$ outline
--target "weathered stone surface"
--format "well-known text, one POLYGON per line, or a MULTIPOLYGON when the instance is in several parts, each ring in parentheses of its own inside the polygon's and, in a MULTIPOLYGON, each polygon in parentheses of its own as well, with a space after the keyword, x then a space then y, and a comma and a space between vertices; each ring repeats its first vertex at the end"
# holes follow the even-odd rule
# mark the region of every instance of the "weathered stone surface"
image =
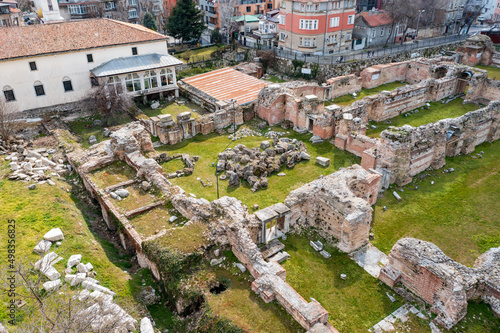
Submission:
POLYGON ((42 240, 34 247, 33 251, 40 254, 44 254, 49 251, 52 244, 51 242, 46 240, 42 240))
POLYGON ((114 192, 114 193, 122 198, 124 198, 128 197, 130 193, 129 192, 128 190, 124 189, 119 189, 114 192))
POLYGON ((70 268, 71 268, 77 265, 81 262, 82 256, 81 254, 76 254, 78 255, 72 255, 68 260, 67 267, 70 268))
POLYGON ((140 333, 155 333, 153 326, 150 319, 147 317, 143 317, 140 323, 140 333))
POLYGON ((330 164, 330 159, 323 157, 317 157, 315 162, 321 166, 326 167, 328 167, 330 164))
POLYGON ((54 228, 52 229, 44 235, 44 239, 48 241, 54 242, 59 241, 64 239, 64 236, 60 228, 54 228))
POLYGON ((43 288, 49 293, 54 291, 60 288, 62 284, 60 279, 56 279, 58 280, 48 281, 44 283, 43 284, 43 288))

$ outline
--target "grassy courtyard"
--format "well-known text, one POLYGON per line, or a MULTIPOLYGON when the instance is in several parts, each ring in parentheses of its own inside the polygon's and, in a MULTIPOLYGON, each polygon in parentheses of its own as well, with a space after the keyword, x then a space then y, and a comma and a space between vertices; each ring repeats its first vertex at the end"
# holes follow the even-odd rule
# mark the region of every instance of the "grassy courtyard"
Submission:
POLYGON ((354 102, 360 100, 365 97, 377 94, 383 91, 391 91, 399 87, 406 85, 406 83, 396 82, 391 82, 393 83, 388 83, 371 89, 367 89, 363 88, 354 99, 351 94, 340 96, 330 101, 325 101, 325 106, 336 104, 340 106, 349 106, 354 102))
POLYGON ((180 53, 176 53, 175 56, 177 58, 186 61, 187 55, 189 55, 189 58, 187 62, 195 62, 199 61, 210 60, 211 58, 211 54, 216 51, 217 51, 218 47, 216 46, 213 46, 205 48, 201 48, 194 50, 190 50, 184 51, 180 53))
POLYGON ((276 302, 272 302, 267 304, 256 294, 251 289, 250 283, 254 280, 248 272, 242 273, 231 264, 238 261, 231 251, 227 251, 223 253, 226 258, 225 263, 214 270, 219 280, 224 278, 230 281, 228 289, 219 294, 210 294, 207 300, 211 309, 215 314, 229 319, 246 332, 259 333, 275 332, 280 333, 304 332, 304 329, 276 302))
MULTIPOLYGON (((315 179, 321 175, 327 175, 342 167, 347 167, 355 163, 360 163, 359 158, 347 152, 338 150, 326 141, 322 143, 313 145, 309 141, 311 134, 299 134, 291 132, 287 136, 304 142, 311 157, 311 161, 301 161, 292 170, 284 167, 280 171, 285 173, 286 177, 278 177, 275 173, 269 177, 269 187, 253 193, 250 187, 246 181, 242 181, 239 187, 228 187, 228 180, 219 180, 219 196, 232 196, 237 198, 250 208, 256 203, 262 208, 284 200, 288 196, 289 192, 315 179), (331 165, 326 168, 318 166, 315 162, 316 156, 323 156, 331 159, 331 165)), ((239 144, 243 144, 250 148, 258 147, 262 141, 273 141, 264 137, 251 136, 235 141, 229 140, 227 136, 222 136, 214 133, 205 136, 199 135, 175 145, 168 145, 157 148, 158 151, 166 152, 170 155, 177 153, 187 153, 193 156, 201 156, 196 164, 192 175, 185 177, 175 178, 170 180, 174 185, 178 185, 187 192, 211 201, 217 199, 217 190, 215 173, 216 169, 212 164, 216 165, 218 158, 218 154, 228 148, 233 148, 239 144), (198 178, 206 183, 209 179, 214 186, 203 187, 198 178)), ((172 161, 162 164, 164 170, 175 170, 178 166, 168 168, 172 161)), ((272 130, 283 130, 279 127, 272 130)))
POLYGON ((498 163, 500 156, 500 144, 497 140, 494 144, 486 143, 476 147, 475 154, 484 151, 483 158, 474 159, 469 155, 447 158, 445 169, 454 168, 454 173, 443 173, 443 169, 431 171, 426 171, 419 176, 414 177, 414 181, 403 188, 404 192, 399 192, 399 187, 392 187, 385 192, 385 197, 379 199, 374 207, 373 230, 376 239, 372 243, 387 254, 397 240, 403 237, 413 237, 434 243, 450 257, 470 267, 478 256, 492 247, 500 246, 500 208, 497 201, 500 196, 500 167, 498 163), (391 193, 396 188, 403 200, 398 202, 391 193), (383 211, 383 206, 387 206, 387 211, 383 211), (418 185, 418 191, 413 189, 418 185))
POLYGON ((174 122, 178 114, 189 111, 192 118, 198 118, 200 113, 204 112, 200 106, 193 103, 187 102, 183 104, 178 104, 174 102, 172 103, 167 103, 163 102, 158 109, 152 109, 149 107, 143 105, 139 105, 140 109, 149 117, 153 117, 162 114, 168 114, 172 115, 174 122), (194 109, 198 112, 193 112, 194 109))
POLYGON ((326 246, 326 250, 332 254, 331 258, 325 259, 309 245, 309 239, 318 239, 314 238, 296 235, 288 235, 286 240, 282 241, 285 245, 285 251, 292 256, 282 264, 286 270, 287 282, 307 300, 311 297, 317 300, 329 313, 329 322, 340 332, 365 332, 374 325, 402 305, 398 296, 396 302, 392 303, 386 293, 394 294, 388 287, 367 273, 344 253, 330 247, 326 246), (340 274, 347 274, 347 280, 340 279, 340 274))
POLYGON ((369 122, 366 135, 373 137, 379 137, 381 132, 391 126, 399 127, 405 125, 409 125, 416 127, 426 124, 449 118, 455 118, 461 116, 465 113, 476 110, 480 107, 474 104, 463 104, 463 98, 458 98, 445 105, 438 101, 429 103, 431 107, 427 110, 423 109, 416 113, 405 113, 393 118, 388 121, 378 122, 369 122), (371 124, 375 126, 375 129, 371 128, 371 124), (409 115, 405 118, 405 114, 409 115))
POLYGON ((491 66, 481 65, 476 65, 475 67, 480 69, 485 70, 488 72, 488 78, 496 80, 500 80, 500 68, 495 67, 491 66))

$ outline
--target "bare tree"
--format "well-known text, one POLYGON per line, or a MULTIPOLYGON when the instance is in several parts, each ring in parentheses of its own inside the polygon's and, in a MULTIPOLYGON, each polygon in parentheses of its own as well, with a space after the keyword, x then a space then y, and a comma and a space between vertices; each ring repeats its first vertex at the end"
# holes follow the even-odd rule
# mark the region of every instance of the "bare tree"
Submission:
POLYGON ((16 118, 17 118, 16 111, 12 105, 12 103, 7 102, 2 98, 0 96, 0 139, 8 142, 19 128, 19 123, 16 118))
POLYGON ((460 30, 462 30, 466 25, 467 27, 466 33, 468 33, 472 24, 474 23, 483 12, 484 9, 486 5, 486 3, 482 1, 474 0, 467 0, 464 6, 463 16, 462 23, 460 30))
POLYGON ((230 43, 230 38, 233 34, 233 33, 237 31, 239 27, 238 23, 234 21, 235 12, 237 8, 237 0, 219 0, 219 9, 220 13, 219 17, 220 17, 221 28, 225 30, 228 46, 230 43))
POLYGON ((95 91, 91 92, 86 100, 87 108, 96 112, 103 117, 103 126, 108 126, 111 119, 114 115, 128 112, 128 111, 132 104, 130 97, 123 90, 122 84, 111 85, 106 82, 100 85, 95 91))

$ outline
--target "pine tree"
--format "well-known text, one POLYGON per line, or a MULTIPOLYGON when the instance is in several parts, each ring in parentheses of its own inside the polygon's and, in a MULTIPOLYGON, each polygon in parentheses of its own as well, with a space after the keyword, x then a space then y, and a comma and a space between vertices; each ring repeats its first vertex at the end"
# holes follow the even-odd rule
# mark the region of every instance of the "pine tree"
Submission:
POLYGON ((148 28, 152 30, 157 31, 158 29, 157 23, 153 15, 149 12, 147 12, 144 17, 143 21, 143 25, 148 28))
POLYGON ((199 40, 203 31, 205 30, 205 25, 203 21, 203 16, 200 10, 196 6, 195 2, 192 0, 179 0, 176 5, 172 10, 172 12, 168 19, 167 30, 169 35, 177 39, 181 39, 181 48, 183 45, 184 41, 199 40))

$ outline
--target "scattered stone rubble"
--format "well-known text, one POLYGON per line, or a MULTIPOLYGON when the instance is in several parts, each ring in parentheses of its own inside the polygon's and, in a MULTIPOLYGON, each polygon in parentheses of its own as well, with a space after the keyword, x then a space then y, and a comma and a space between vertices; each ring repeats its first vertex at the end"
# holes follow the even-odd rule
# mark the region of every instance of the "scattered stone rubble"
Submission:
POLYGON ((226 175, 229 179, 229 186, 239 186, 241 178, 248 182, 254 192, 262 188, 268 187, 268 177, 274 172, 279 172, 283 165, 292 168, 302 160, 309 160, 310 158, 304 143, 295 139, 291 140, 286 138, 282 138, 278 140, 274 140, 272 149, 270 143, 266 141, 262 142, 260 148, 264 150, 262 153, 259 148, 250 149, 243 145, 238 145, 233 149, 229 148, 219 154, 219 160, 217 164, 217 172, 225 171, 226 175))
POLYGON ((472 268, 467 267, 450 259, 435 245, 431 243, 412 238, 402 238, 393 247, 388 258, 389 262, 380 272, 379 279, 394 288, 397 283, 401 284, 427 303, 432 305, 431 311, 438 315, 433 321, 448 330, 459 322, 467 314, 467 301, 475 299, 481 299, 486 303, 490 305, 494 314, 500 315, 500 248, 493 248, 479 257, 472 268))
POLYGON ((46 148, 30 149, 25 148, 20 152, 13 152, 6 156, 5 160, 10 161, 9 167, 10 165, 11 172, 8 176, 9 179, 29 182, 30 181, 36 182, 40 184, 46 183, 53 186, 55 184, 51 177, 59 178, 67 174, 72 170, 70 165, 65 162, 65 159, 61 158, 58 159, 50 158, 50 155, 55 153, 55 150, 47 150, 46 148))
MULTIPOLYGON (((135 331, 137 321, 128 314, 119 306, 113 302, 113 298, 116 294, 107 288, 100 285, 95 278, 96 274, 91 263, 83 264, 81 261, 82 255, 78 254, 70 257, 67 263, 67 268, 64 272, 64 281, 73 287, 78 286, 86 288, 79 293, 78 298, 79 302, 86 302, 86 309, 80 311, 75 314, 75 318, 84 322, 89 323, 93 330, 97 331, 101 331, 111 327, 110 332, 130 332, 135 331), (73 266, 77 269, 75 274, 73 274, 73 266)), ((52 293, 62 287, 61 274, 52 266, 56 263, 64 259, 53 252, 46 254, 38 261, 34 265, 34 269, 39 271, 50 280, 43 283, 43 288, 46 292, 52 293)), ((43 240, 35 247, 34 251, 38 253, 46 253, 50 247, 47 242, 64 240, 64 236, 62 232, 59 228, 55 228, 46 233, 43 240), (44 252, 40 252, 42 248, 44 252)))

